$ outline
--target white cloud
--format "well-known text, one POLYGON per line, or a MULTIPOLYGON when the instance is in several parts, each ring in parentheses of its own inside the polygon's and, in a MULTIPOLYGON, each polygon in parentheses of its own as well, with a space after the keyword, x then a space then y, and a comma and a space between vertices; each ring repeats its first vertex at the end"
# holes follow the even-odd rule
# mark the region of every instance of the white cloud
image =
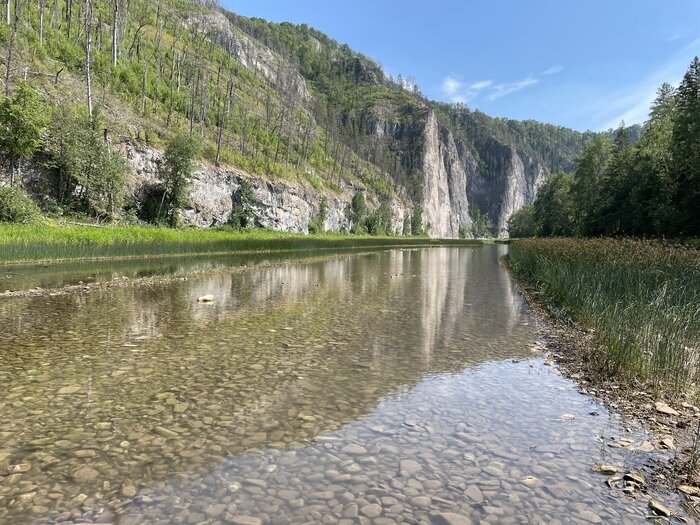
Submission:
POLYGON ((450 75, 449 75, 442 81, 441 91, 450 102, 457 103, 467 103, 474 99, 481 91, 491 86, 493 82, 489 80, 485 80, 467 84, 457 79, 450 75))
POLYGON ((451 76, 447 76, 443 81, 442 88, 443 93, 449 97, 454 96, 460 92, 463 88, 464 84, 451 76))
POLYGON ((492 91, 487 97, 489 101, 493 101, 499 98, 522 90, 538 83, 539 79, 530 76, 527 78, 513 83, 501 84, 494 86, 492 91))
POLYGON ((480 90, 489 87, 493 84, 493 82, 489 80, 484 80, 486 81, 479 81, 474 83, 470 85, 470 88, 476 90, 480 90))
POLYGON ((556 64, 545 70, 540 73, 540 75, 552 75, 560 72, 563 71, 564 67, 560 64, 556 64))
POLYGON ((559 65, 555 65, 537 75, 531 75, 524 79, 515 82, 501 83, 496 84, 491 80, 481 80, 469 83, 458 80, 455 76, 449 75, 443 79, 441 90, 446 99, 454 103, 467 103, 479 97, 484 100, 494 101, 500 98, 522 90, 534 85, 540 82, 540 76, 554 74, 563 70, 563 66, 559 65))

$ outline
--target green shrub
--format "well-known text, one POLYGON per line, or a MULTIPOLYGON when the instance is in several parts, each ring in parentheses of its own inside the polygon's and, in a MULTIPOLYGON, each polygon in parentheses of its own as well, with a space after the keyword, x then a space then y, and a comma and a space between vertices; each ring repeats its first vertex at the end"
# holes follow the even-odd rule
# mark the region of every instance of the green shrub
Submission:
POLYGON ((25 191, 17 188, 7 187, 2 187, 0 190, 0 222, 29 223, 37 221, 42 216, 38 207, 25 191))
POLYGON ((255 226, 255 214, 257 206, 260 204, 254 194, 253 189, 249 182, 245 179, 240 178, 239 181, 239 190, 234 194, 232 211, 229 220, 229 225, 237 229, 243 229, 255 226))

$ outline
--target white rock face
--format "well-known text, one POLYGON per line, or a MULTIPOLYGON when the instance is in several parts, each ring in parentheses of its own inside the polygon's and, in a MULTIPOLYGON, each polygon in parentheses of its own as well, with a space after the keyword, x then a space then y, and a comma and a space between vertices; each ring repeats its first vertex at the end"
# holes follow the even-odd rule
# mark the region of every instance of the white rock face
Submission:
POLYGON ((507 224, 510 217, 525 205, 533 203, 539 189, 546 180, 547 174, 544 168, 528 156, 519 154, 515 149, 511 147, 511 155, 506 187, 503 197, 500 210, 496 224, 496 231, 499 237, 508 237, 508 229, 507 224))
MULTIPOLYGON (((194 174, 190 192, 190 204, 182 213, 182 223, 206 227, 227 224, 233 207, 233 197, 239 191, 241 179, 248 182, 259 205, 255 208, 255 223, 259 226, 289 232, 308 233, 309 223, 318 214, 321 201, 325 197, 328 207, 325 227, 326 231, 348 231, 352 225, 348 219, 347 209, 354 193, 354 188, 344 188, 340 194, 316 191, 310 185, 296 184, 281 180, 272 181, 229 168, 212 166, 200 162, 194 174)), ((126 145, 122 151, 134 171, 132 191, 138 201, 143 198, 146 187, 158 184, 157 172, 163 153, 153 149, 126 145)), ((401 201, 393 199, 389 202, 392 231, 401 234, 404 215, 410 213, 401 201)), ((371 208, 379 205, 370 200, 367 205, 371 208)))
POLYGON ((472 223, 468 212, 467 191, 467 177, 465 168, 452 135, 449 131, 440 129, 435 113, 430 110, 424 132, 423 171, 424 179, 422 213, 423 226, 431 237, 444 238, 459 238, 460 228, 468 228, 472 223), (441 131, 446 138, 444 141, 441 135, 441 131))
POLYGON ((507 220, 517 211, 525 205, 533 203, 539 189, 545 181, 548 175, 547 170, 533 159, 524 153, 510 146, 499 144, 500 154, 505 158, 504 162, 505 168, 503 173, 496 176, 487 177, 482 172, 475 170, 468 182, 468 194, 471 202, 478 205, 482 213, 487 214, 494 225, 495 233, 500 237, 508 237, 507 220))
MULTIPOLYGON (((461 230, 469 235, 472 222, 469 212, 469 203, 474 202, 492 219, 497 236, 508 237, 507 223, 510 216, 526 204, 534 202, 537 192, 548 176, 548 172, 532 158, 510 146, 499 145, 500 153, 506 157, 504 174, 497 177, 486 177, 479 169, 479 165, 466 145, 455 140, 450 131, 440 127, 435 114, 430 111, 423 132, 423 181, 422 222, 431 238, 458 238, 461 230)), ((321 201, 325 197, 328 206, 325 227, 326 231, 343 231, 351 228, 347 210, 356 188, 344 186, 339 193, 319 192, 307 184, 268 179, 233 169, 200 163, 194 175, 190 193, 190 206, 181 212, 183 223, 201 226, 214 226, 227 223, 233 207, 233 196, 240 190, 240 180, 247 180, 259 204, 255 213, 256 225, 283 231, 307 233, 310 221, 318 214, 321 201)), ((122 152, 134 170, 132 191, 139 201, 147 187, 158 183, 157 172, 163 154, 157 150, 125 144, 122 152)), ((412 215, 412 208, 394 197, 389 203, 392 231, 398 234, 402 233, 404 217, 412 215)), ((376 208, 379 204, 368 197, 368 208, 376 208)))

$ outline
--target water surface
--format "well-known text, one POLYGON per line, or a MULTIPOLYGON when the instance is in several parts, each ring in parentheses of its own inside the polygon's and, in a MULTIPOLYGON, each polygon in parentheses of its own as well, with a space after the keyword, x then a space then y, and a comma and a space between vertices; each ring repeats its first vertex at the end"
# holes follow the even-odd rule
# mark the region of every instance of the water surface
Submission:
MULTIPOLYGON (((597 462, 638 464, 647 457, 606 446, 610 439, 624 436, 640 443, 647 436, 626 432, 621 422, 537 357, 537 323, 498 261, 506 246, 395 250, 205 276, 145 286, 116 288, 49 297, 0 299, 0 385, 0 523, 96 522, 113 523, 431 523, 447 511, 479 523, 644 523, 647 503, 612 492, 592 469, 597 462), (214 304, 198 304, 198 296, 214 294, 214 304)), ((179 261, 177 272, 186 272, 187 264, 179 261)))

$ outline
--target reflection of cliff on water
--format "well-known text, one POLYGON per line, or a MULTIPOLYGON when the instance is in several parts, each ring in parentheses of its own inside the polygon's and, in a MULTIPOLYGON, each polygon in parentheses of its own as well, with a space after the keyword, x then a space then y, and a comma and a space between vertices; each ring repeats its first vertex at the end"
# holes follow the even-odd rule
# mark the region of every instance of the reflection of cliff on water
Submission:
MULTIPOLYGON (((180 472, 200 471, 227 455, 262 446, 281 447, 310 440, 372 411, 383 397, 415 384, 427 374, 451 372, 486 361, 527 354, 534 333, 522 320, 523 306, 497 262, 498 248, 488 246, 473 248, 441 248, 395 251, 207 277, 147 287, 113 289, 74 295, 0 301, 0 326, 6 349, 0 355, 0 381, 6 387, 0 401, 0 417, 5 422, 0 433, 0 462, 27 462, 42 470, 46 486, 64 482, 87 460, 75 457, 77 448, 96 452, 87 462, 116 490, 124 477, 144 483, 180 472), (213 305, 197 304, 196 298, 207 293, 216 296, 213 305)), ((77 485, 66 488, 74 497, 86 488, 77 485)))
MULTIPOLYGON (((327 254, 327 250, 316 251, 310 250, 299 251, 237 252, 222 254, 166 256, 158 256, 130 259, 80 260, 57 262, 46 264, 8 265, 0 265, 0 293, 12 290, 29 290, 34 288, 51 289, 87 283, 102 283, 116 280, 179 275, 217 271, 240 267, 283 263, 313 256, 327 254)), ((337 253, 350 253, 359 249, 338 249, 337 253)))

